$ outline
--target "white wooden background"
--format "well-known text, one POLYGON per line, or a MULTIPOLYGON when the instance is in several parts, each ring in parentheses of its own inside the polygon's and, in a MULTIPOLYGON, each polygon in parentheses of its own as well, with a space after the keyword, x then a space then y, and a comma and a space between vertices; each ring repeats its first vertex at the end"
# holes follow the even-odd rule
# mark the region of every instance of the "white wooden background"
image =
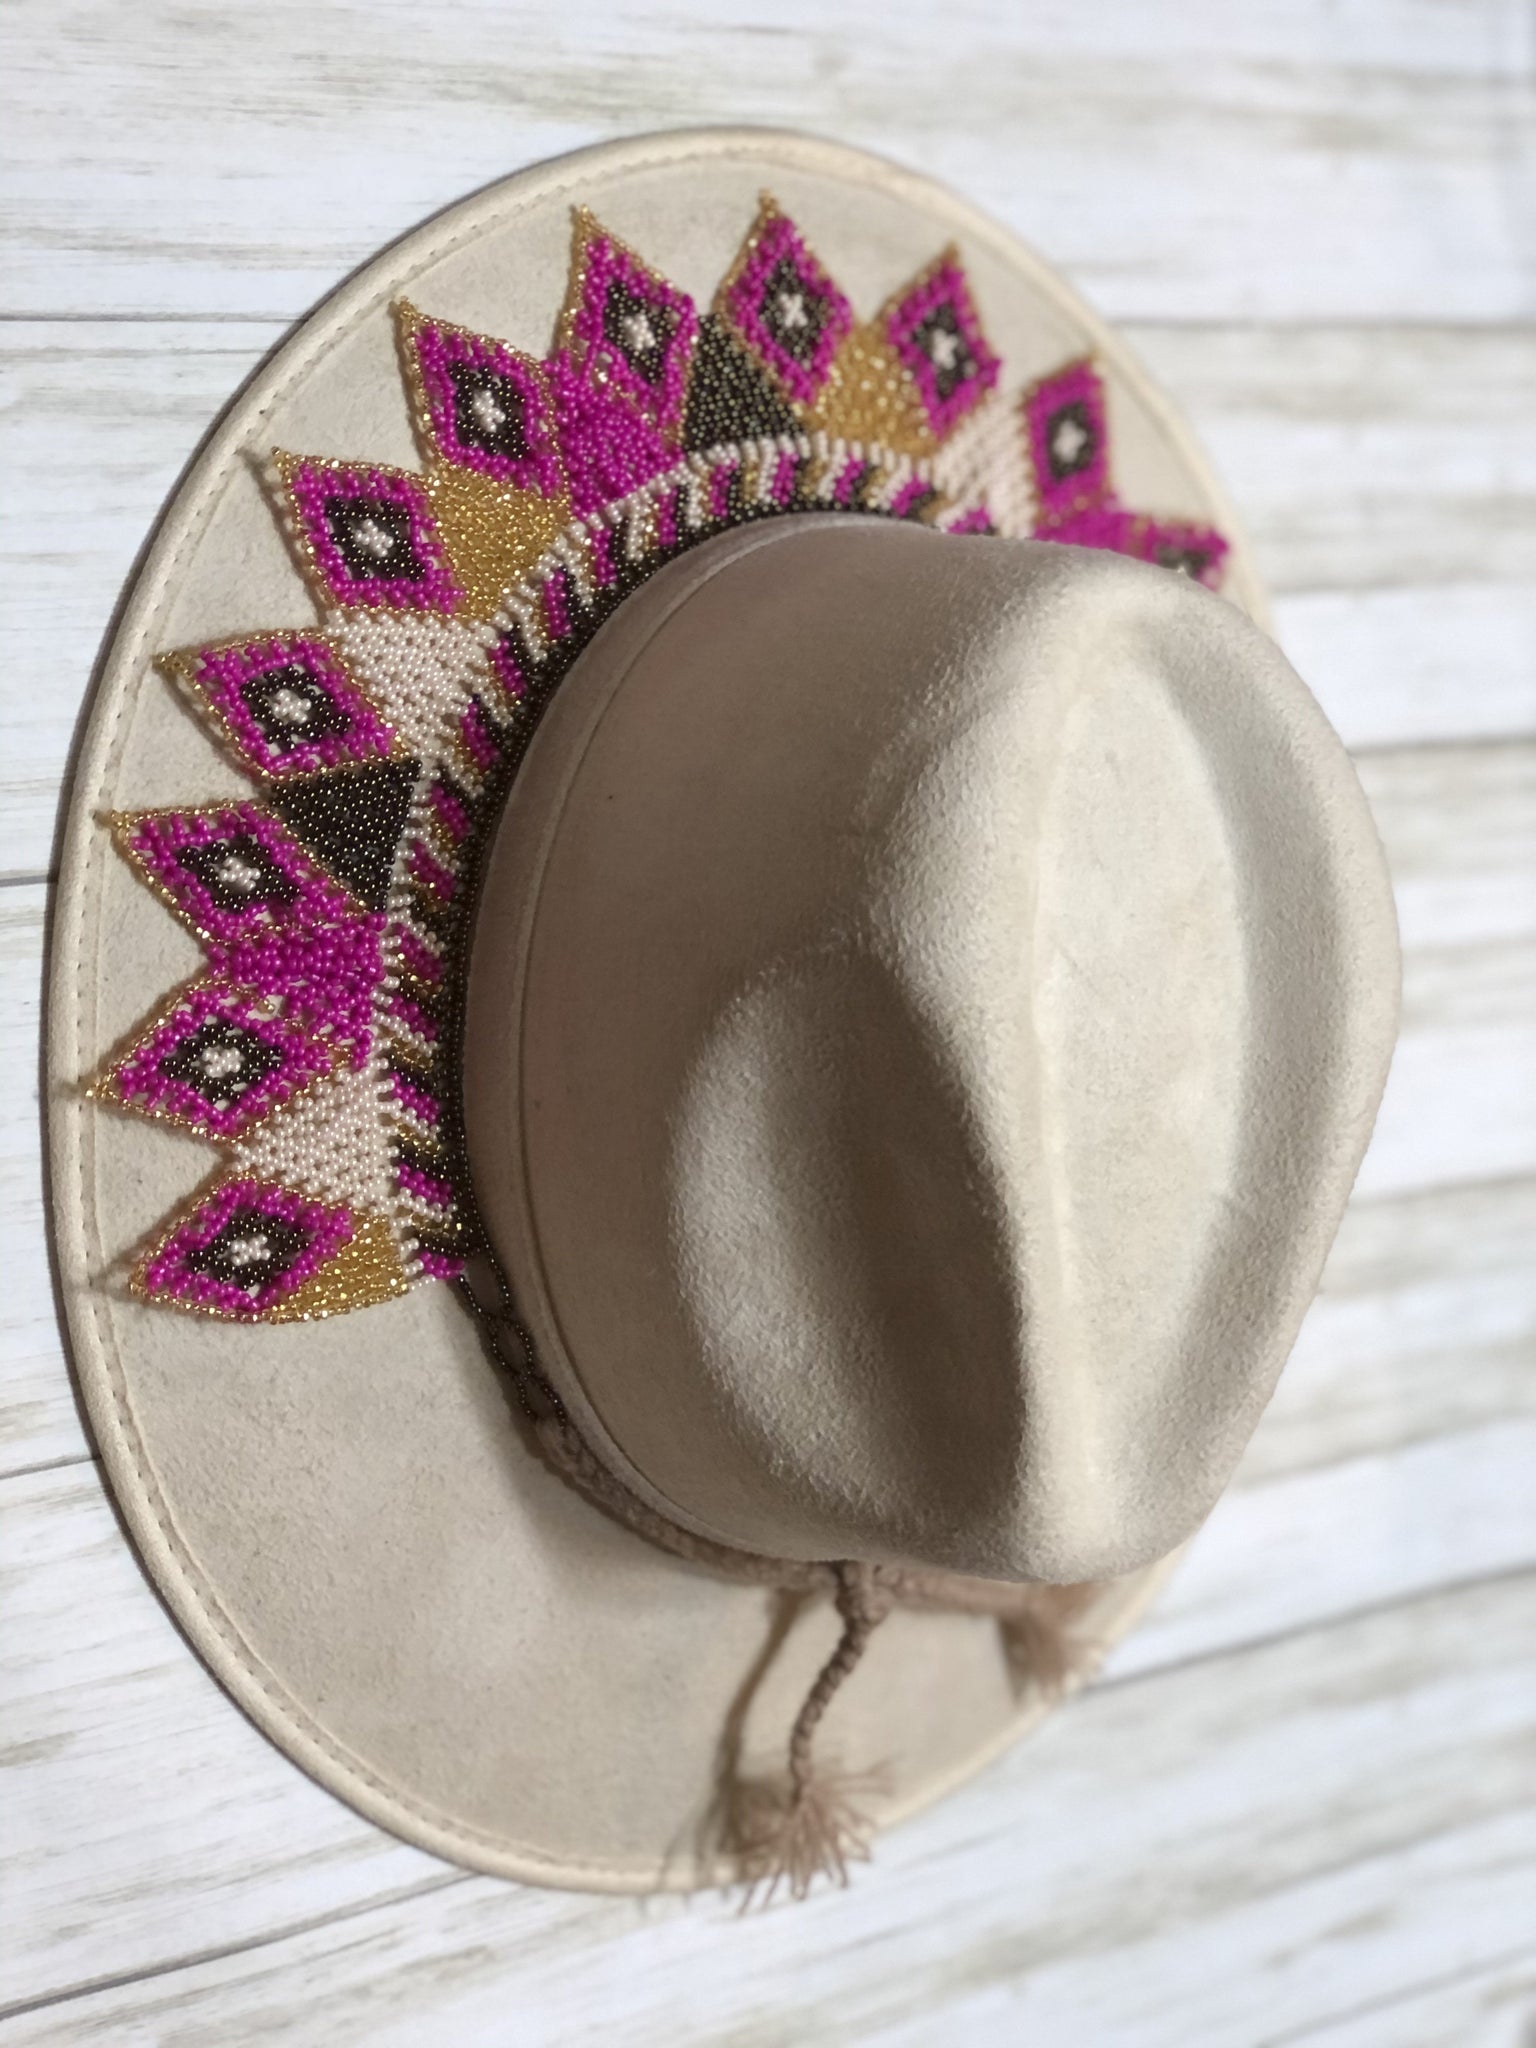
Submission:
POLYGON ((0 2041, 11 2044, 813 2044, 1318 2044, 1318 2048, 1532 2048, 1536 2022, 1536 126, 1532 13, 1522 0, 729 0, 354 0, 6 0, 3 78, 0 750, 0 1503, 5 1519, 0 1657, 0 2041), (636 128, 734 119, 803 126, 903 156, 985 203, 1064 265, 1184 403, 1250 521, 1286 644, 1358 756, 1398 880, 1407 965, 1405 1033, 1379 1130, 1317 1308, 1239 1479, 1181 1577, 1096 1690, 972 1788, 888 1839, 852 1891, 743 1921, 718 1901, 635 1902, 538 1893, 463 1874, 383 1835, 314 1787, 246 1725, 181 1643, 122 1542, 72 1400, 48 1279, 39 1164, 35 1034, 51 840, 62 771, 94 657, 141 538, 197 439, 256 358, 343 272, 433 208, 529 159, 636 128))

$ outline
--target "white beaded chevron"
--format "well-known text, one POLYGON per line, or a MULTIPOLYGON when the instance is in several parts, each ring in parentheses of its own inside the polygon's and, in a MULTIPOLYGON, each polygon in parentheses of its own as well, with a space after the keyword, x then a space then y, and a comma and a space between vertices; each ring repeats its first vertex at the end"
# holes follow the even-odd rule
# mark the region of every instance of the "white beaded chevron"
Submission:
POLYGON ((487 656, 496 634, 484 624, 425 615, 359 611, 340 615, 331 623, 333 632, 356 677, 398 733, 404 749, 426 762, 436 761, 450 744, 452 731, 473 693, 491 697, 497 690, 487 656))
POLYGON ((1025 437, 1020 426, 1017 395, 994 390, 952 432, 928 464, 934 481, 948 496, 961 501, 984 499, 999 533, 1011 537, 1028 537, 1033 530, 1036 513, 1035 490, 1025 437))
POLYGON ((255 1128, 236 1150, 236 1166, 253 1177, 295 1188, 322 1200, 337 1201, 378 1213, 388 1213, 398 1206, 382 1083, 373 1060, 359 1070, 346 1069, 315 1082, 255 1128))

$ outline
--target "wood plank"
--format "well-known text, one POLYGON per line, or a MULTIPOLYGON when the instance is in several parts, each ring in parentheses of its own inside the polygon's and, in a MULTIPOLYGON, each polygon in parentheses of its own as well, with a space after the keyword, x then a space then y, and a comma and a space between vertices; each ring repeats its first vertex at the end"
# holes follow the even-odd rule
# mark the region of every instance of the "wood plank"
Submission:
POLYGON ((80 0, 64 15, 38 4, 12 15, 7 279, 0 310, 33 315, 243 313, 290 319, 329 282, 427 214, 509 168, 586 141, 709 118, 825 131, 925 166, 1051 249, 1114 317, 1506 319, 1530 315, 1536 292, 1518 204, 1520 165, 1529 158, 1527 36, 1514 0, 1333 8, 1323 0, 1214 13, 1207 6, 951 10, 938 37, 927 9, 856 0, 830 13, 818 0, 782 0, 768 33, 746 0, 694 14, 615 10, 603 0, 571 0, 558 21, 473 0, 434 13, 431 35, 402 0, 320 12, 295 0, 245 10, 141 0, 128 36, 112 0, 80 0), (59 108, 67 79, 70 148, 59 149, 59 108))
POLYGON ((1391 865, 1403 943, 1406 951, 1477 946, 1526 938, 1536 931, 1536 892, 1529 886, 1536 854, 1536 746, 1513 744, 1448 748, 1402 748, 1358 757, 1357 766, 1391 865))
MULTIPOLYGON (((1482 579, 1282 592, 1275 604, 1277 637, 1292 662, 1333 718, 1348 745, 1356 749, 1518 736, 1536 731, 1536 576, 1499 583, 1482 579)), ((1272 550, 1272 521, 1261 525, 1261 547, 1272 550)), ((1517 510, 1513 516, 1523 525, 1529 515, 1517 510)))
POLYGON ((203 325, 168 330, 107 322, 82 326, 22 323, 0 328, 0 467, 8 481, 0 505, 0 565, 6 596, 8 658, 5 691, 8 743, 0 760, 0 873, 40 873, 50 866, 61 779, 88 684, 120 593, 166 495, 218 412, 281 331, 203 325))
POLYGON ((1528 1939, 1508 1955, 1487 1966, 1455 1971, 1445 1981, 1368 2001, 1353 2011, 1317 2027, 1306 2026, 1283 2037, 1284 2048, 1394 2048, 1531 2048, 1536 2000, 1536 1964, 1531 1961, 1528 1939))
POLYGON ((1193 2041, 1282 2041, 1516 1954, 1529 1933, 1528 1869, 1536 1852, 1536 1697, 1526 1681, 1536 1649, 1536 1602, 1527 1579, 1464 1589, 1151 1677, 1102 1685, 976 1783, 887 1839, 849 1891, 742 1919, 726 1903, 559 1898, 472 1878, 95 1992, 18 2017, 2 2035, 11 2048, 106 2038, 177 2048, 213 2038, 383 2048, 430 2039, 529 2043, 862 2043, 904 2048, 936 2039, 1073 2041, 1181 2048, 1193 2041))
MULTIPOLYGON (((1212 449, 1251 526, 1261 563, 1278 592, 1281 635, 1348 745, 1360 747, 1536 734, 1536 431, 1536 333, 1391 330, 1376 334, 1135 327, 1129 337, 1183 402, 1212 449)), ((42 873, 49 863, 62 772, 88 677, 119 593, 165 495, 222 405, 284 331, 277 324, 18 322, 0 328, 0 463, 11 484, 0 507, 0 556, 8 607, 10 743, 0 764, 0 873, 42 873)))
POLYGON ((0 1239, 6 1247, 4 1296, 0 1306, 0 1474, 86 1454, 85 1436, 66 1370, 52 1286, 44 1214, 38 1086, 38 1034, 45 892, 39 884, 0 889, 0 1239))
POLYGON ((1239 1473, 1239 1483, 1246 1486, 1353 1458, 1369 1458, 1536 1412, 1536 1178, 1433 1190, 1395 1199, 1352 1202, 1325 1271, 1322 1286, 1239 1473))
POLYGON ((1536 940, 1524 939, 1419 949, 1405 954, 1403 1024, 1375 1131, 1355 1186, 1361 1196, 1379 1197, 1464 1179, 1528 1174, 1536 1149, 1536 940))
MULTIPOLYGON (((1289 325, 1255 333, 1241 326, 1137 327, 1132 335, 1155 375, 1184 405, 1256 540, 1263 569, 1281 594, 1427 589, 1431 606, 1446 584, 1529 583, 1536 554, 1536 349, 1530 329, 1289 325)), ((1477 618, 1463 609, 1457 622, 1473 630, 1455 675, 1464 696, 1480 695, 1477 618)), ((1351 744, 1366 744, 1368 728, 1339 720, 1351 744)), ((1399 724, 1403 738, 1428 737, 1399 724)))
POLYGON ((192 1950, 221 1947, 440 1879, 444 1866, 366 1823, 284 1761, 207 1676, 144 1580, 90 1463, 0 1483, 0 1597, 7 1622, 0 1636, 0 1762, 7 1774, 3 1913, 6 1957, 0 2005, 74 1982, 152 1966, 192 1950))
POLYGON ((1536 1417, 1525 1416, 1375 1454, 1354 1456, 1235 1487, 1223 1497, 1164 1599, 1116 1655, 1115 1670, 1129 1674, 1227 1651, 1235 1645, 1345 1617, 1450 1584, 1536 1567, 1536 1509, 1529 1480, 1536 1454, 1536 1417))
POLYGON ((1536 748, 1514 745, 1405 749, 1363 756, 1359 768, 1392 867, 1404 952, 1403 1028, 1370 1150, 1357 1183, 1357 1193, 1374 1197, 1452 1181, 1527 1174, 1536 1132, 1536 1066, 1530 1040, 1536 1001, 1536 748))

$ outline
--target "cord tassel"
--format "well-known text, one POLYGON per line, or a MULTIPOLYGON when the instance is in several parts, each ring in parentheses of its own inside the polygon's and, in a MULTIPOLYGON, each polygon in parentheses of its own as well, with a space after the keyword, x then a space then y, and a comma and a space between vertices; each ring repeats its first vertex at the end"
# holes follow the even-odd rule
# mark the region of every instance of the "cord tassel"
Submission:
POLYGON ((997 1623, 1010 1674, 1019 1694, 1032 1687, 1053 1702, 1074 1686, 1094 1676, 1106 1647, 1085 1625, 1104 1588, 1095 1582, 1068 1585, 998 1582, 957 1575, 895 1570, 885 1573, 887 1587, 896 1603, 919 1611, 956 1612, 988 1616, 997 1623))
POLYGON ((1004 1651, 1016 1689, 1021 1692, 1033 1686, 1049 1702, 1057 1702, 1070 1687, 1091 1677, 1103 1656, 1103 1645, 1097 1638, 1083 1633, 1080 1625, 1097 1589, 1091 1585, 1062 1587, 1043 1585, 1024 1587, 1015 1607, 998 1617, 1004 1651))
POLYGON ((846 1886, 849 1862, 867 1860, 873 1824, 860 1808, 859 1796, 880 1789, 881 1773, 841 1774, 818 1766, 813 1753, 817 1729, 835 1694, 860 1661, 872 1632, 891 1610, 892 1598, 873 1566, 850 1562, 836 1566, 835 1604, 844 1626, 838 1645, 818 1675, 798 1713, 789 1740, 785 1782, 749 1781, 735 1786, 727 1846, 735 1853, 746 1888, 741 1910, 768 1904, 783 1885, 794 1900, 803 1899, 820 1876, 846 1886))
POLYGON ((787 1776, 781 1782, 743 1781, 729 1770, 714 1814, 725 1813, 716 1841, 733 1858, 746 1889, 742 1909, 771 1900, 782 1885, 798 1901, 822 1875, 846 1886, 849 1862, 868 1860, 873 1824, 860 1808, 860 1797, 884 1789, 884 1772, 839 1773, 815 1766, 815 1734, 831 1699, 859 1661, 874 1629, 892 1608, 969 1614, 995 1621, 1017 1692, 1034 1689, 1048 1702, 1094 1674, 1104 1645, 1083 1626, 1104 1588, 1092 1583, 1068 1586, 1019 1584, 855 1562, 789 1562, 742 1551, 687 1531, 641 1500, 590 1451, 533 1362, 531 1345, 511 1309, 503 1280, 495 1299, 484 1299, 467 1277, 460 1283, 466 1300, 483 1324, 493 1355, 507 1368, 540 1449, 552 1468, 596 1506, 637 1535, 677 1557, 733 1580, 805 1595, 830 1589, 843 1624, 841 1639, 803 1702, 790 1735, 787 1776))

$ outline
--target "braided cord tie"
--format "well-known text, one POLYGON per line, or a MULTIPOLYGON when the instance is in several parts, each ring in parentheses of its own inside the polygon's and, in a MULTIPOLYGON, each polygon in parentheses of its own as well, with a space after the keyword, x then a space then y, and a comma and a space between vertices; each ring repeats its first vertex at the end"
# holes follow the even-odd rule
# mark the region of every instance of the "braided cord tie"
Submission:
POLYGON ((814 1680, 792 1723, 783 1780, 735 1779, 722 1800, 721 1846, 734 1860, 745 1889, 742 1909, 769 1902, 782 1885, 799 1900, 821 1876, 846 1885, 850 1861, 867 1860, 873 1825, 859 1799, 884 1790, 884 1770, 842 1774, 817 1762, 817 1731, 835 1696, 860 1663, 871 1637, 893 1608, 973 1614, 997 1620, 1015 1684, 1054 1699, 1093 1668, 1102 1647, 1078 1630, 1100 1587, 1018 1584, 848 1560, 832 1562, 784 1560, 739 1549, 687 1530, 642 1499, 592 1452, 537 1364, 531 1339, 513 1311, 503 1278, 495 1272, 499 1298, 490 1304, 468 1280, 460 1286, 498 1364, 508 1372, 541 1454, 553 1470, 601 1511, 663 1552, 734 1581, 795 1593, 829 1593, 843 1626, 838 1642, 814 1680))

